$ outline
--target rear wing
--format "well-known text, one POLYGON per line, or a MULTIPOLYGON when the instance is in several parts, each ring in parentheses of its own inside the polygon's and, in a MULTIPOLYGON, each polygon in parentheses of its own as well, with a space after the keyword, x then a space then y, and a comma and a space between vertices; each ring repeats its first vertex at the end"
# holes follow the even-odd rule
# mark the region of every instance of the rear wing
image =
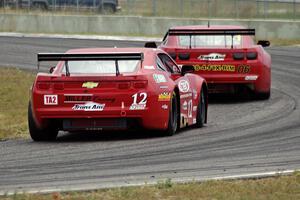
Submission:
POLYGON ((38 69, 39 71, 40 63, 40 62, 45 61, 65 61, 66 71, 66 75, 69 76, 70 74, 69 72, 68 61, 75 61, 96 60, 115 60, 116 62, 116 75, 120 75, 119 74, 118 60, 139 60, 143 61, 144 59, 144 54, 142 53, 38 53, 37 55, 38 69))
MULTIPOLYGON (((192 29, 194 30, 188 29, 169 29, 167 33, 165 35, 163 39, 163 41, 165 41, 168 35, 186 35, 192 37, 190 36, 197 35, 228 35, 232 36, 232 40, 235 35, 255 35, 255 29, 192 29)), ((232 47, 233 49, 233 46, 232 47)))

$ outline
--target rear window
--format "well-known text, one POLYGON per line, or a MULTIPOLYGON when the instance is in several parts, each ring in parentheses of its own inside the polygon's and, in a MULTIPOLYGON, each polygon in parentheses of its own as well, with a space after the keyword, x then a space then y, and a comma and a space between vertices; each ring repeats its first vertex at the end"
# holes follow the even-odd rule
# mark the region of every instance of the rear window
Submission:
POLYGON ((232 36, 228 35, 196 35, 194 36, 178 36, 179 38, 179 45, 183 47, 190 47, 190 43, 192 48, 201 47, 226 47, 230 48, 232 46, 232 42, 233 40, 233 46, 241 46, 242 42, 242 38, 241 35, 235 35, 232 40, 232 36))
MULTIPOLYGON (((89 74, 89 73, 94 74, 94 73, 101 74, 115 74, 116 72, 116 61, 114 60, 109 60, 107 61, 68 61, 68 65, 70 74, 76 74, 80 73, 89 74)), ((140 60, 120 60, 118 61, 117 61, 120 74, 121 73, 130 73, 135 72, 140 64, 140 60)), ((65 72, 65 66, 62 71, 65 72)))

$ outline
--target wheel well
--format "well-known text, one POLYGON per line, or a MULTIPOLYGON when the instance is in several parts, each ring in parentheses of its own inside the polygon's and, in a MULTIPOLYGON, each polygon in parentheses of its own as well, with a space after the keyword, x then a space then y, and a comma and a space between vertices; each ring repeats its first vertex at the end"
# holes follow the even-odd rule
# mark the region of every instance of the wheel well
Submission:
POLYGON ((203 82, 201 90, 203 90, 205 97, 206 110, 205 123, 207 123, 207 116, 208 102, 208 88, 206 83, 204 82, 203 82))
POLYGON ((177 112, 178 110, 177 124, 178 128, 177 126, 178 130, 180 127, 180 115, 181 117, 180 109, 180 105, 181 107, 180 102, 180 95, 179 90, 176 86, 174 89, 175 95, 176 93, 177 103, 177 112))

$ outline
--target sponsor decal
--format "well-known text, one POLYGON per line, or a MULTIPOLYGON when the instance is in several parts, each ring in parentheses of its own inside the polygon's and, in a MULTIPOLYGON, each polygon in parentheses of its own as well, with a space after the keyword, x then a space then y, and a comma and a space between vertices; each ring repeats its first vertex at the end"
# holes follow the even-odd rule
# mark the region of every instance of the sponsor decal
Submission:
POLYGON ((188 117, 191 118, 192 118, 192 114, 193 104, 192 100, 189 100, 188 103, 188 117))
POLYGON ((171 93, 169 92, 164 92, 158 95, 158 101, 170 101, 171 97, 171 93))
POLYGON ((132 110, 145 110, 146 106, 146 104, 132 104, 129 109, 132 110))
POLYGON ((187 93, 182 95, 181 94, 180 98, 183 99, 187 98, 192 97, 192 93, 187 93))
POLYGON ((154 66, 144 66, 144 69, 153 70, 155 69, 154 66))
POLYGON ((202 65, 194 65, 194 70, 197 71, 220 71, 235 72, 236 70, 236 66, 227 64, 219 65, 212 65, 204 64, 202 65))
POLYGON ((188 81, 184 80, 181 80, 178 85, 179 87, 179 89, 180 91, 186 93, 184 92, 188 92, 190 87, 188 81))
POLYGON ((183 105, 182 103, 182 108, 183 110, 187 110, 188 109, 188 105, 187 101, 184 101, 183 105))
POLYGON ((72 108, 73 110, 80 111, 103 111, 105 106, 105 104, 100 104, 93 102, 89 102, 85 104, 75 104, 72 108))
POLYGON ((162 85, 161 87, 160 85, 160 89, 168 89, 170 87, 166 86, 162 85))
POLYGON ((226 56, 226 54, 211 53, 207 55, 201 55, 197 58, 200 60, 211 61, 224 61, 224 60, 226 56))
POLYGON ((84 82, 82 85, 83 88, 87 88, 91 89, 97 87, 98 87, 99 83, 97 82, 84 82))
POLYGON ((196 124, 197 121, 196 118, 193 118, 193 124, 196 124))
POLYGON ((64 102, 67 103, 72 103, 76 102, 74 103, 83 102, 107 102, 112 103, 116 100, 113 98, 105 98, 107 97, 103 98, 98 96, 88 95, 65 95, 64 98, 64 102))
POLYGON ((193 110, 194 112, 197 111, 197 106, 193 106, 193 110))
POLYGON ((257 80, 258 76, 256 75, 252 75, 254 76, 247 76, 246 75, 245 80, 251 80, 252 81, 257 80))
POLYGON ((141 92, 143 93, 137 93, 133 95, 132 94, 133 102, 130 107, 129 109, 132 110, 145 110, 147 101, 147 93, 141 92))
POLYGON ((193 97, 196 101, 198 93, 197 92, 194 88, 193 91, 193 97))
POLYGON ((164 104, 163 106, 162 104, 162 109, 167 110, 168 109, 168 105, 164 104))
POLYGON ((44 95, 44 105, 58 105, 58 96, 56 95, 44 95))
POLYGON ((238 71, 237 69, 238 73, 249 73, 251 68, 250 66, 246 65, 239 65, 238 67, 238 71))
POLYGON ((167 82, 167 81, 164 75, 162 74, 153 74, 153 77, 156 83, 163 83, 167 82))

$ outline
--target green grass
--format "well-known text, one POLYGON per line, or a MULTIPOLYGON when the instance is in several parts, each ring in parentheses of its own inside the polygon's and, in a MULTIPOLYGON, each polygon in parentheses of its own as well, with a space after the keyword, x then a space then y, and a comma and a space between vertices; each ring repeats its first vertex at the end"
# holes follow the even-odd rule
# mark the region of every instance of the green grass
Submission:
POLYGON ((104 189, 95 191, 79 192, 58 193, 44 194, 26 194, 10 196, 4 196, 0 197, 0 200, 152 200, 156 199, 161 200, 236 200, 263 200, 267 199, 274 200, 296 200, 300 199, 300 173, 294 173, 293 175, 253 180, 218 181, 208 181, 200 183, 176 184, 167 179, 165 183, 159 183, 153 186, 129 187, 109 189, 104 189))
POLYGON ((27 108, 29 96, 29 89, 35 77, 33 73, 23 71, 16 69, 0 68, 0 81, 1 85, 0 90, 0 140, 3 139, 12 138, 25 137, 28 135, 27 122, 27 108))

